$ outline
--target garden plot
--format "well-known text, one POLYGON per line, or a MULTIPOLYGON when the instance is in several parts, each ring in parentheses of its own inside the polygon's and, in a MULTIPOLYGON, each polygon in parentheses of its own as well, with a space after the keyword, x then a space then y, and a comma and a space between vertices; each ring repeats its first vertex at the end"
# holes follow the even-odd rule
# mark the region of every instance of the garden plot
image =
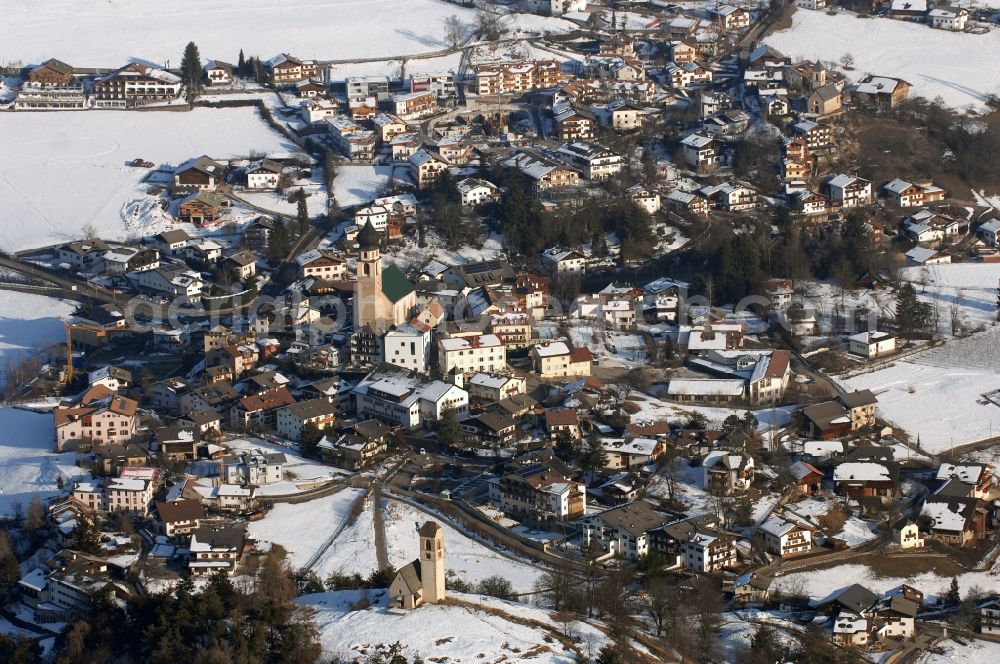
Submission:
MULTIPOLYGON (((297 504, 283 503, 276 504, 261 520, 248 523, 248 532, 259 541, 281 545, 288 553, 288 561, 293 569, 301 569, 316 554, 347 519, 351 509, 358 498, 364 494, 363 489, 343 489, 336 494, 297 504)), ((324 572, 338 571, 327 566, 324 572)))
MULTIPOLYGON (((447 570, 468 583, 476 583, 489 576, 498 575, 510 580, 516 593, 532 591, 535 583, 543 571, 538 566, 509 558, 459 532, 448 523, 437 519, 444 529, 444 542, 447 570)), ((389 561, 396 569, 417 558, 418 540, 416 528, 431 518, 425 513, 401 501, 391 500, 387 503, 385 520, 386 538, 389 561)))
POLYGON ((58 485, 60 478, 67 486, 73 482, 89 479, 89 473, 75 464, 78 454, 70 452, 57 454, 50 452, 54 447, 53 418, 51 414, 38 413, 12 408, 2 408, 0 412, 0 517, 13 515, 18 505, 25 510, 33 497, 43 500, 62 493, 58 485))
POLYGON ((142 229, 133 227, 136 202, 148 197, 142 181, 151 171, 126 165, 140 157, 159 166, 174 165, 203 154, 220 159, 246 157, 252 150, 278 157, 295 153, 298 148, 263 122, 254 108, 218 109, 199 108, 185 113, 153 112, 92 111, 71 113, 13 113, 5 116, 0 129, 0 217, 6 221, 0 231, 0 249, 15 251, 82 238, 88 226, 107 239, 118 239, 142 229), (58 183, 60 195, 52 196, 52 183, 58 183))
POLYGON ((982 396, 1000 388, 1000 328, 993 329, 920 353, 876 371, 840 381, 848 389, 871 389, 878 399, 878 412, 881 417, 902 428, 915 440, 919 436, 921 448, 930 453, 942 452, 953 446, 985 439, 1000 431, 1000 408, 982 396))
POLYGON ((987 94, 1000 92, 1000 71, 995 67, 970 67, 967 63, 995 62, 996 53, 1000 51, 1000 31, 992 30, 983 36, 932 29, 924 24, 878 18, 860 18, 855 14, 841 12, 831 16, 825 12, 799 10, 792 16, 792 27, 774 33, 765 39, 766 43, 790 57, 797 58, 819 59, 829 63, 838 62, 847 53, 854 58, 854 71, 844 72, 850 77, 859 77, 867 72, 904 79, 913 85, 913 94, 932 99, 941 96, 948 105, 962 107, 971 104, 982 108, 987 94), (942 55, 931 59, 925 56, 930 52, 942 55))

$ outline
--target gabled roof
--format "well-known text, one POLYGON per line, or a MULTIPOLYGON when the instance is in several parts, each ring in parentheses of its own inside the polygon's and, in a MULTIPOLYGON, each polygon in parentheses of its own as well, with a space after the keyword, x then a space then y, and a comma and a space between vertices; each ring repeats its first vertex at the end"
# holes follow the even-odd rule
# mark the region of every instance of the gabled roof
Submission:
POLYGON ((407 280, 396 264, 391 264, 382 271, 382 292, 390 301, 394 303, 398 302, 408 295, 414 292, 415 288, 413 284, 407 280))

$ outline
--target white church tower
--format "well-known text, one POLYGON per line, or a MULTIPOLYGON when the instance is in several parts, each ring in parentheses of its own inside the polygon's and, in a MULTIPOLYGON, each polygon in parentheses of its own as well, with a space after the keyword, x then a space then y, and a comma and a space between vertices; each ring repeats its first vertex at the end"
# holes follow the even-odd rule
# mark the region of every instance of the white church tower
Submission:
POLYGON ((445 582, 445 568, 443 530, 435 521, 428 521, 419 529, 420 543, 420 568, 424 602, 431 604, 436 603, 444 599, 446 595, 445 582))

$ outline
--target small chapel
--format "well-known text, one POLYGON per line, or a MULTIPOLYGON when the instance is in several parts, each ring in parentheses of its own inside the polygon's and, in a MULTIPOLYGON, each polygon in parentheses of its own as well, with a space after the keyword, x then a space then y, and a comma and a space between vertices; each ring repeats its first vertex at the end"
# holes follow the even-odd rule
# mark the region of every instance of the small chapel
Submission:
POLYGON ((439 524, 433 521, 428 521, 418 528, 420 554, 417 558, 400 569, 389 586, 389 606, 393 609, 414 609, 424 604, 435 604, 446 597, 443 531, 439 524))

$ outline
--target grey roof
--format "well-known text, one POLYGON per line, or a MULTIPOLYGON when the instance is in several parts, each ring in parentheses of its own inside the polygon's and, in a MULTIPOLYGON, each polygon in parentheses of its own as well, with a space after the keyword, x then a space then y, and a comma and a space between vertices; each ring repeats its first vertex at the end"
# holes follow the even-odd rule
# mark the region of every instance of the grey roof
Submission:
POLYGON ((326 397, 297 402, 286 407, 301 420, 335 414, 335 407, 326 397))
POLYGON ((865 612, 877 603, 879 598, 876 594, 864 587, 858 584, 854 584, 837 593, 831 598, 831 602, 837 603, 843 607, 860 615, 865 612))
POLYGON ((877 399, 873 393, 866 389, 842 394, 840 397, 841 402, 848 408, 853 408, 877 403, 877 399))

